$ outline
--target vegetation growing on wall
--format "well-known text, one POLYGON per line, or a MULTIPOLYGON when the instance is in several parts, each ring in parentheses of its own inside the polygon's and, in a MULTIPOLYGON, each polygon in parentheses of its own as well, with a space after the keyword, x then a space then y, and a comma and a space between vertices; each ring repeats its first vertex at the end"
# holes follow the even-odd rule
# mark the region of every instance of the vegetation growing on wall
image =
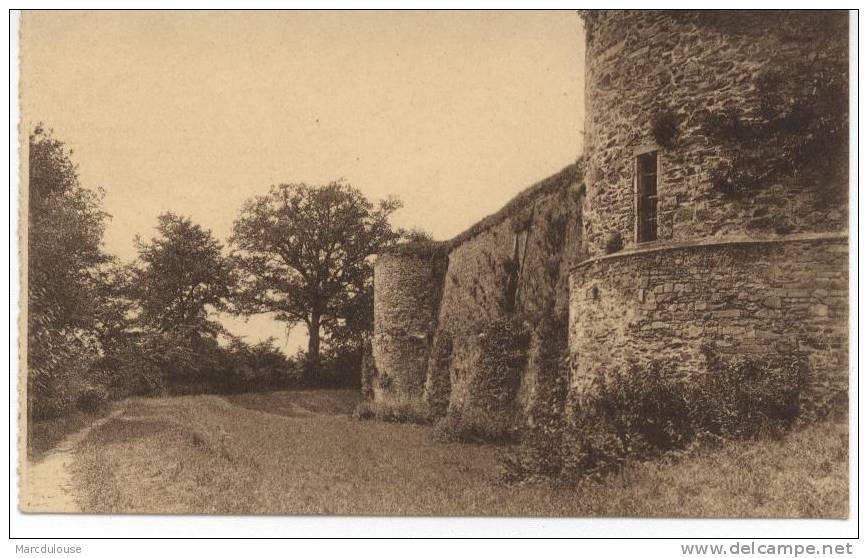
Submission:
POLYGON ((435 257, 440 256, 448 256, 451 246, 450 241, 418 240, 413 240, 396 244, 382 251, 384 253, 399 255, 409 255, 435 257))
POLYGON ((619 231, 613 231, 608 234, 606 239, 605 250, 605 254, 611 254, 619 251, 623 249, 624 243, 623 237, 619 231))
MULTIPOLYGON (((753 77, 757 99, 756 110, 747 112, 731 106, 707 115, 703 125, 704 133, 724 147, 725 159, 711 168, 710 175, 712 184, 720 191, 727 194, 746 193, 762 187, 781 182, 799 185, 847 183, 839 179, 845 176, 848 133, 848 86, 847 57, 837 55, 847 47, 839 41, 847 34, 836 35, 839 26, 830 26, 813 38, 816 50, 795 64, 782 56, 772 57, 763 69, 753 77)), ((792 41, 802 41, 805 37, 792 37, 792 41)))
POLYGON ((438 417, 445 415, 448 407, 451 388, 450 368, 453 354, 453 345, 451 335, 446 331, 441 331, 435 337, 431 357, 429 362, 424 395, 424 400, 433 416, 438 417))
POLYGON ((568 388, 569 367, 567 324, 566 317, 553 317, 542 321, 534 330, 528 364, 528 374, 533 380, 533 391, 526 415, 526 422, 522 430, 519 446, 507 455, 502 462, 503 470, 501 479, 506 482, 518 481, 537 476, 556 477, 562 471, 564 450, 563 437, 565 422, 565 405, 568 388))
POLYGON ((708 352, 709 369, 699 380, 687 381, 678 373, 674 362, 654 361, 646 367, 598 373, 589 392, 569 403, 567 428, 564 438, 567 451, 562 474, 567 478, 587 477, 600 478, 619 469, 629 460, 646 460, 670 452, 684 450, 709 438, 752 439, 779 435, 796 423, 800 409, 799 400, 808 371, 805 356, 798 354, 722 359, 708 352))
POLYGON ((677 137, 678 131, 678 120, 673 112, 666 110, 655 112, 651 119, 651 125, 652 135, 656 144, 662 147, 671 147, 674 143, 677 137))
MULTIPOLYGON (((561 275, 569 259, 564 253, 568 230, 568 215, 569 207, 561 207, 561 208, 549 210, 543 218, 543 226, 539 248, 542 256, 542 283, 547 286, 549 291, 545 296, 550 300, 540 301, 540 307, 544 308, 555 305, 556 292, 558 285, 561 280, 561 275)), ((572 199, 566 203, 574 203, 572 199)), ((549 317, 543 316, 543 320, 549 317)))
POLYGON ((363 351, 360 373, 361 392, 365 400, 369 400, 373 398, 373 383, 377 375, 376 366, 374 362, 371 343, 367 342, 363 351))
POLYGON ((478 336, 480 355, 472 377, 467 399, 461 407, 452 406, 436 426, 436 433, 441 439, 455 441, 512 441, 518 433, 516 397, 521 381, 521 373, 527 361, 528 331, 521 321, 513 317, 497 319, 485 324, 478 336))
MULTIPOLYGON (((581 210, 574 186, 582 174, 582 163, 576 163, 522 192, 497 213, 486 218, 448 242, 436 242, 425 239, 393 245, 382 252, 377 265, 383 276, 379 285, 384 319, 380 319, 378 326, 395 333, 412 320, 416 337, 427 336, 427 359, 424 391, 412 395, 425 401, 425 415, 441 419, 440 428, 445 438, 500 439, 515 437, 518 418, 526 401, 514 401, 525 370, 524 364, 500 366, 494 359, 504 356, 503 346, 516 347, 512 341, 487 342, 506 321, 523 330, 530 329, 554 307, 566 311, 570 234, 582 235, 574 217, 581 210), (431 289, 420 282, 398 298, 394 295, 408 284, 389 268, 400 259, 409 276, 432 276, 431 289), (435 311, 425 324, 418 313, 411 315, 413 304, 404 304, 422 290, 435 296, 424 305, 435 311), (509 378, 502 386, 504 404, 493 404, 498 386, 485 383, 496 378, 509 378)), ((419 370, 417 361, 410 366, 388 356, 408 340, 392 334, 373 339, 384 350, 376 353, 378 372, 384 379, 395 372, 396 384, 377 392, 397 401, 405 390, 397 379, 401 374, 419 370)), ((372 415, 409 415, 378 410, 374 404, 366 413, 372 415)), ((526 358, 527 340, 522 341, 520 360, 526 358)))

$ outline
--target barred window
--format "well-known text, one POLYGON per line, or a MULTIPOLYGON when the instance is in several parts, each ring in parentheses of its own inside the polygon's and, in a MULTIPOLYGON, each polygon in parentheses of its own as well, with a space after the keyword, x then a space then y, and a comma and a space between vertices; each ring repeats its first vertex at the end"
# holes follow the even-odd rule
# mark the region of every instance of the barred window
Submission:
POLYGON ((657 183, 658 155, 656 150, 636 157, 636 174, 637 186, 636 190, 637 200, 637 241, 642 243, 657 240, 657 183))

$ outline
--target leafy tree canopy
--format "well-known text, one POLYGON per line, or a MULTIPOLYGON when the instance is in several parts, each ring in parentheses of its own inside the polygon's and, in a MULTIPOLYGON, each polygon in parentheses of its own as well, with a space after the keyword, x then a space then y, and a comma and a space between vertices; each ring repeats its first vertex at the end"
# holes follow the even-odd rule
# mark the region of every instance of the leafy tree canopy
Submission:
POLYGON ((224 310, 235 282, 235 275, 230 260, 223 255, 223 246, 210 232, 187 218, 168 212, 159 216, 156 236, 146 242, 136 238, 139 260, 134 272, 134 283, 141 306, 141 320, 145 325, 163 332, 183 329, 216 334, 220 327, 208 319, 208 309, 224 310))
POLYGON ((273 186, 267 194, 253 198, 244 205, 234 227, 230 241, 234 248, 234 256, 243 275, 236 311, 243 313, 273 312, 277 318, 290 324, 304 323, 309 335, 307 358, 309 371, 315 371, 319 364, 321 330, 336 337, 345 335, 345 328, 359 323, 365 328, 366 319, 359 313, 368 312, 372 274, 371 255, 400 239, 402 233, 393 229, 388 219, 401 205, 397 199, 383 200, 374 205, 357 189, 341 180, 318 186, 296 183, 273 186))
POLYGON ((31 134, 29 140, 28 296, 31 327, 86 329, 92 325, 97 269, 111 259, 103 250, 102 239, 108 214, 102 210, 102 191, 89 190, 80 184, 77 169, 71 158, 72 152, 48 130, 39 125, 31 134))

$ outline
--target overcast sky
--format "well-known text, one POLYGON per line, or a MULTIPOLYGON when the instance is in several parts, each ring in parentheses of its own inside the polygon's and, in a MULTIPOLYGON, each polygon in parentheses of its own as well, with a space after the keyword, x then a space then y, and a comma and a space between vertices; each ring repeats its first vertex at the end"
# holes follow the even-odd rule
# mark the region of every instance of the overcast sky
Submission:
MULTIPOLYGON (((41 120, 72 148, 85 186, 105 188, 105 208, 113 217, 105 235, 106 250, 128 260, 135 256, 133 236, 151 237, 158 213, 170 210, 189 216, 225 241, 242 202, 279 182, 323 183, 341 176, 373 199, 395 194, 406 204, 395 216, 395 225, 426 229, 439 239, 447 239, 498 208, 519 191, 576 160, 582 148, 584 39, 578 16, 573 11, 551 12, 188 12, 184 13, 48 12, 25 13, 22 24, 22 115, 28 127, 41 120)), ((289 354, 305 338, 297 332, 286 338, 284 327, 265 316, 248 320, 229 320, 227 327, 254 340, 274 334, 289 354)))

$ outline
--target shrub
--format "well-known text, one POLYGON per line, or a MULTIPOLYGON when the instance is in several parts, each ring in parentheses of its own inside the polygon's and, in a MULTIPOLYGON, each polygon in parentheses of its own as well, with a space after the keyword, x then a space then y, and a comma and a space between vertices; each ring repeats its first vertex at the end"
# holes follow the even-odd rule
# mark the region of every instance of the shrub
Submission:
POLYGON ((368 400, 364 400, 357 405, 354 410, 352 415, 355 420, 372 420, 376 419, 376 416, 372 402, 368 400))
POLYGON ((319 368, 314 376, 305 378, 303 372, 298 379, 304 380, 304 385, 308 387, 335 388, 339 387, 361 389, 363 361, 365 356, 363 347, 356 348, 350 347, 342 347, 338 348, 330 348, 322 353, 319 368))
POLYGON ((27 411, 29 420, 33 421, 48 420, 61 417, 75 409, 75 395, 90 377, 89 371, 96 357, 95 351, 86 337, 46 327, 30 333, 31 339, 35 339, 41 345, 35 354, 28 354, 27 389, 27 411))
POLYGON ((607 374, 601 372, 595 379, 589 393, 579 401, 574 401, 572 407, 572 425, 569 443, 573 448, 568 465, 569 475, 599 477, 617 469, 629 458, 645 460, 667 451, 684 447, 693 439, 688 386, 674 373, 673 362, 653 362, 645 369, 634 368, 607 374))
POLYGON ((468 407, 459 411, 451 410, 443 417, 435 422, 433 432, 435 439, 442 442, 483 443, 510 443, 517 440, 519 432, 512 418, 498 415, 490 415, 479 409, 468 407))
POLYGON ((80 411, 88 413, 93 413, 98 412, 104 409, 107 403, 108 395, 105 389, 101 387, 88 386, 79 393, 76 399, 76 408, 80 411))
POLYGON ((402 232, 403 241, 404 240, 411 242, 429 242, 429 243, 434 241, 433 237, 431 233, 423 229, 419 228, 412 228, 402 232))
POLYGON ((740 438, 749 438, 766 433, 778 433, 791 426, 800 414, 800 396, 804 388, 807 375, 807 360, 802 354, 749 357, 740 356, 727 360, 721 359, 712 353, 706 352, 709 363, 709 372, 696 386, 692 411, 695 415, 692 419, 698 429, 717 435, 740 438))
MULTIPOLYGON (((148 330, 131 335, 124 343, 118 344, 98 362, 95 368, 104 376, 112 398, 142 395, 215 393, 230 393, 293 388, 299 387, 301 377, 298 364, 285 356, 271 338, 255 344, 249 344, 238 338, 231 337, 227 346, 221 346, 215 337, 197 332, 171 331, 163 332, 148 330)), ((326 354, 323 362, 330 366, 341 361, 326 354)), ((358 378, 358 366, 348 375, 351 382, 353 374, 358 378)))
POLYGON ((800 396, 805 384, 807 361, 804 355, 737 357, 725 361, 707 351, 709 371, 693 381, 684 380, 676 371, 674 363, 662 361, 653 362, 646 367, 599 374, 588 391, 579 399, 570 401, 567 413, 570 423, 564 435, 564 447, 569 449, 562 472, 566 478, 598 478, 617 470, 628 460, 644 460, 686 448, 707 438, 755 438, 779 435, 794 424, 800 412, 800 396))
POLYGON ((430 424, 432 420, 432 413, 424 401, 415 398, 391 396, 387 399, 372 401, 363 401, 355 409, 353 415, 357 420, 377 420, 385 422, 401 423, 430 424))
POLYGON ((614 231, 609 234, 606 239, 605 248, 605 254, 611 254, 617 252, 623 249, 624 243, 622 235, 619 231, 614 231))
POLYGON ((846 387, 842 389, 829 389, 820 395, 814 394, 809 405, 800 405, 800 410, 798 420, 799 423, 806 423, 817 422, 823 420, 846 420, 849 412, 849 394, 846 387))

